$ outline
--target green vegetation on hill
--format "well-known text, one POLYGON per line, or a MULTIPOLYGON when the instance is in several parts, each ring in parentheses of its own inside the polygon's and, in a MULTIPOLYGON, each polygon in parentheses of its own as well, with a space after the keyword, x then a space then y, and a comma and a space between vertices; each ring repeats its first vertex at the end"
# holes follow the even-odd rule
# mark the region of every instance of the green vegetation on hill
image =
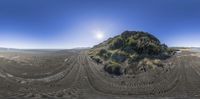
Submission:
POLYGON ((135 31, 126 31, 122 33, 122 34, 109 39, 100 44, 95 46, 91 49, 89 53, 90 57, 98 63, 103 64, 104 66, 104 70, 111 74, 118 75, 130 73, 126 71, 132 71, 132 73, 135 73, 141 70, 144 71, 158 67, 162 65, 160 59, 165 59, 169 57, 174 54, 174 50, 169 48, 165 44, 161 44, 159 40, 157 38, 150 34, 145 32, 135 31), (157 59, 157 63, 153 62, 157 59), (131 68, 133 68, 131 70, 127 70, 131 68))

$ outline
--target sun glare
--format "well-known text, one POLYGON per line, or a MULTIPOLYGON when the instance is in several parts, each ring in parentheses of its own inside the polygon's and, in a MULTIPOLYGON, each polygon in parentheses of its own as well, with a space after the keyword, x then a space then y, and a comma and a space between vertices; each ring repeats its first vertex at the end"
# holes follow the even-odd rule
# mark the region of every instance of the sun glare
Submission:
POLYGON ((98 40, 102 40, 104 37, 104 32, 100 31, 97 31, 95 34, 95 35, 98 40))

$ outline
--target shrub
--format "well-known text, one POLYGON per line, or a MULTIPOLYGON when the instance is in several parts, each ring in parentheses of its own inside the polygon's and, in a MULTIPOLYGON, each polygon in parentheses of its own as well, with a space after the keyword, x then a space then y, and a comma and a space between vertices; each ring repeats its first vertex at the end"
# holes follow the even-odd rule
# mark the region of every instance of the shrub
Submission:
POLYGON ((100 56, 101 56, 106 53, 107 53, 107 50, 105 49, 101 49, 98 54, 100 56))
POLYGON ((105 53, 103 57, 106 61, 107 60, 111 57, 112 53, 108 52, 106 54, 105 53))
POLYGON ((135 48, 137 47, 131 46, 127 46, 123 48, 122 51, 129 53, 135 53, 135 48))
POLYGON ((131 37, 129 37, 125 44, 125 45, 122 50, 128 53, 134 53, 136 48, 137 42, 138 41, 134 39, 132 35, 131 37))
POLYGON ((160 60, 159 59, 155 59, 153 62, 156 66, 160 67, 164 67, 164 66, 160 60))
POLYGON ((149 47, 147 48, 148 52, 148 54, 153 55, 151 54, 155 55, 153 54, 159 54, 161 51, 161 47, 160 46, 153 43, 149 44, 149 47))
POLYGON ((91 56, 92 59, 97 63, 102 63, 103 62, 100 58, 96 56, 95 58, 95 56, 91 56))
POLYGON ((139 55, 138 54, 134 54, 132 55, 131 55, 128 61, 129 64, 131 64, 138 61, 139 59, 139 55))
POLYGON ((137 40, 136 40, 132 37, 130 37, 127 41, 128 46, 136 46, 137 44, 137 40))
POLYGON ((162 60, 156 59, 154 60, 146 58, 142 60, 141 60, 138 65, 140 69, 141 67, 142 70, 146 70, 145 71, 149 69, 152 70, 158 67, 162 67, 163 69, 164 66, 162 62, 160 61, 162 60))
POLYGON ((111 54, 110 52, 109 52, 105 49, 101 49, 98 54, 99 56, 106 60, 110 58, 111 54))
POLYGON ((122 70, 120 64, 119 64, 115 62, 108 62, 110 63, 106 63, 104 67, 104 70, 110 74, 118 75, 118 76, 122 74, 122 70))
POLYGON ((122 52, 115 52, 111 57, 113 61, 118 62, 123 62, 127 59, 128 55, 126 53, 122 52))
POLYGON ((177 52, 176 51, 175 49, 168 48, 167 51, 169 54, 169 55, 173 55, 177 52))
POLYGON ((140 69, 141 70, 146 72, 148 68, 149 69, 155 68, 155 66, 150 59, 144 58, 146 59, 141 60, 138 65, 138 66, 140 69))
POLYGON ((109 48, 113 50, 118 49, 123 47, 125 42, 124 41, 120 36, 118 37, 111 42, 109 48))

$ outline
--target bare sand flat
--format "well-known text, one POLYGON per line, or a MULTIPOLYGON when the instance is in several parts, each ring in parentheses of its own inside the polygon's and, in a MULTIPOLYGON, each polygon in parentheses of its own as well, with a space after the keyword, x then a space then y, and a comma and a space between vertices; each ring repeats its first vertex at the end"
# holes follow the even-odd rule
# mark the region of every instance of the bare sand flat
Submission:
POLYGON ((132 77, 112 77, 107 75, 100 69, 99 65, 93 62, 88 56, 86 50, 80 51, 69 51, 59 51, 39 54, 18 52, 14 53, 0 53, 0 56, 10 57, 14 57, 16 58, 11 60, 3 57, 0 58, 0 97, 3 99, 9 98, 10 99, 142 99, 146 98, 151 99, 172 99, 176 98, 181 99, 196 99, 200 98, 200 62, 199 53, 190 52, 185 50, 179 53, 179 57, 176 55, 168 60, 168 69, 163 70, 161 74, 157 75, 153 75, 149 72, 132 77))

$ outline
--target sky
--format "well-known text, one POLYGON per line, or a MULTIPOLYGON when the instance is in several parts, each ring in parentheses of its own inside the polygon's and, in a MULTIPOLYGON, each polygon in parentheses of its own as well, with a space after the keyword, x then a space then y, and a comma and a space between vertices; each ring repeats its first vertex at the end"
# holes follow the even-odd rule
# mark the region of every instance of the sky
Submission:
POLYGON ((0 47, 17 48, 36 48, 40 49, 44 48, 57 49, 64 49, 80 47, 91 47, 109 38, 121 34, 124 30, 135 31, 143 31, 148 32, 154 35, 159 38, 161 42, 166 44, 169 46, 200 47, 200 0, 0 0, 0 47))

